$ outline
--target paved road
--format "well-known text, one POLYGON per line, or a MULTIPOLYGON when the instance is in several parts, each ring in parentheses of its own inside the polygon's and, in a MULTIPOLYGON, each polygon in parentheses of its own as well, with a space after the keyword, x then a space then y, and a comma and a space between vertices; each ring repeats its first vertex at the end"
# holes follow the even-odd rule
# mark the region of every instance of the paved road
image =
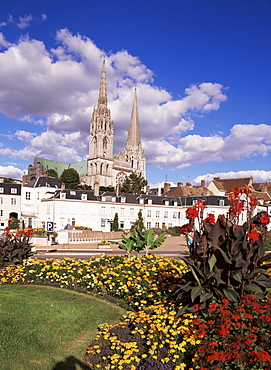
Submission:
MULTIPOLYGON (((120 250, 117 245, 112 244, 106 248, 102 246, 98 246, 98 241, 94 242, 76 243, 61 245, 57 245, 49 246, 48 249, 43 247, 36 246, 37 253, 36 257, 39 259, 56 258, 62 259, 68 257, 79 259, 88 259, 92 257, 99 257, 104 254, 111 255, 124 255, 125 251, 120 250)), ((167 238, 163 245, 156 249, 150 252, 157 255, 161 255, 167 257, 171 257, 179 259, 181 256, 186 255, 188 251, 185 241, 183 237, 167 237, 167 238)))

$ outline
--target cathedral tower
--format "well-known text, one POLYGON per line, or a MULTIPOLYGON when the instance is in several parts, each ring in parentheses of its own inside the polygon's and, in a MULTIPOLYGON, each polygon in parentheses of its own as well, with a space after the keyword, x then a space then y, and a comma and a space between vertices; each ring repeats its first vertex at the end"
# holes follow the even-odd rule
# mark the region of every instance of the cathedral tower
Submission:
POLYGON ((138 175, 142 175, 143 178, 146 178, 146 158, 142 148, 140 130, 139 118, 138 113, 137 92, 135 88, 134 98, 130 122, 127 139, 125 147, 120 154, 119 159, 126 163, 130 168, 130 173, 134 172, 138 175))
POLYGON ((106 76, 105 65, 105 59, 103 62, 101 80, 98 101, 98 106, 94 108, 90 125, 89 150, 87 184, 92 186, 94 189, 94 183, 98 182, 100 186, 114 186, 113 173, 113 137, 114 125, 111 119, 111 114, 107 104, 106 76))

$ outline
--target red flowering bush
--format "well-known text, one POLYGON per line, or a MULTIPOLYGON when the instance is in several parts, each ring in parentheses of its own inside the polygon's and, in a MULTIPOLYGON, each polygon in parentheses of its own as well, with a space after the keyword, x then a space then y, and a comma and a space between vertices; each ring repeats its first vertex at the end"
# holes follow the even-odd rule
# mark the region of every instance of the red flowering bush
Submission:
POLYGON ((266 296, 271 285, 270 275, 266 271, 271 265, 263 263, 271 260, 271 254, 265 254, 265 245, 267 225, 270 221, 270 216, 264 212, 257 217, 251 217, 258 202, 250 197, 252 193, 248 186, 241 188, 233 188, 229 197, 230 203, 228 218, 220 215, 216 222, 213 214, 209 214, 204 220, 203 213, 206 204, 201 200, 197 205, 188 208, 186 212, 189 223, 179 230, 186 236, 189 250, 189 257, 183 259, 189 268, 183 279, 184 283, 179 286, 178 299, 182 306, 181 313, 191 308, 194 304, 199 303, 207 308, 211 302, 218 302, 225 298, 237 303, 244 294, 254 294, 258 299, 262 299, 266 296), (243 225, 239 226, 239 216, 244 209, 248 218, 243 225))
POLYGON ((32 235, 32 231, 28 229, 26 230, 17 229, 16 231, 12 231, 9 227, 6 227, 4 236, 0 240, 0 268, 12 264, 14 265, 23 263, 23 259, 30 257, 34 254, 31 250, 32 247, 30 243, 30 239, 32 235))
POLYGON ((271 299, 259 300, 254 296, 242 296, 239 303, 235 304, 225 299, 220 304, 214 303, 210 304, 208 309, 203 317, 200 306, 195 306, 195 311, 197 314, 197 318, 193 320, 193 326, 187 336, 194 335, 199 338, 201 342, 194 356, 194 362, 195 368, 200 369, 216 370, 221 369, 238 369, 263 370, 271 368, 271 352, 270 348, 271 338, 271 299))

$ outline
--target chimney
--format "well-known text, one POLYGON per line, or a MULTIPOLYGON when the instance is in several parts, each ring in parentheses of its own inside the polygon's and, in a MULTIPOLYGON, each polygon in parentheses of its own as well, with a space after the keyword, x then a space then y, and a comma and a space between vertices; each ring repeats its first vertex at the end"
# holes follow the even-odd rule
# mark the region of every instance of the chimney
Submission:
POLYGON ((99 182, 95 181, 94 184, 94 196, 98 197, 99 195, 99 182))
POLYGON ((170 189, 170 183, 166 182, 164 182, 164 193, 167 193, 170 189))
POLYGON ((182 182, 178 182, 177 185, 178 188, 180 188, 184 185, 183 184, 182 182))
POLYGON ((201 180, 201 186, 204 190, 205 186, 205 180, 201 180))
POLYGON ((186 185, 187 187, 191 187, 191 183, 189 182, 187 182, 186 185))
POLYGON ((61 184, 61 189, 64 190, 65 188, 65 183, 63 181, 61 184))

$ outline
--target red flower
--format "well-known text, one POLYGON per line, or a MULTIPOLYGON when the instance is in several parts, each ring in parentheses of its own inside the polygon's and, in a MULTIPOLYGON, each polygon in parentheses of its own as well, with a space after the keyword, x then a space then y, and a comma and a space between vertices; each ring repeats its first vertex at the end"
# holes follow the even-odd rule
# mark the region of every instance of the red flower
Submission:
POLYGON ((266 213, 265 214, 261 214, 259 221, 261 223, 265 224, 269 224, 270 222, 270 215, 266 213))
POLYGON ((218 219, 223 219, 225 216, 223 214, 219 214, 221 215, 218 215, 218 219))
POLYGON ((257 241, 259 238, 260 233, 257 230, 253 229, 249 232, 248 231, 248 236, 249 240, 253 243, 257 241))
POLYGON ((215 224, 215 219, 214 214, 208 214, 208 216, 203 220, 210 223, 211 224, 215 224))
POLYGON ((258 201, 254 198, 250 198, 250 202, 249 203, 252 208, 254 208, 258 205, 258 201))
POLYGON ((198 217, 198 211, 197 209, 193 207, 189 207, 188 209, 187 207, 186 214, 186 218, 189 219, 193 220, 198 217))
POLYGON ((7 226, 5 229, 5 232, 9 232, 11 230, 10 227, 7 226))
POLYGON ((180 227, 179 228, 179 232, 183 234, 187 234, 191 231, 191 227, 190 224, 186 224, 180 227))

